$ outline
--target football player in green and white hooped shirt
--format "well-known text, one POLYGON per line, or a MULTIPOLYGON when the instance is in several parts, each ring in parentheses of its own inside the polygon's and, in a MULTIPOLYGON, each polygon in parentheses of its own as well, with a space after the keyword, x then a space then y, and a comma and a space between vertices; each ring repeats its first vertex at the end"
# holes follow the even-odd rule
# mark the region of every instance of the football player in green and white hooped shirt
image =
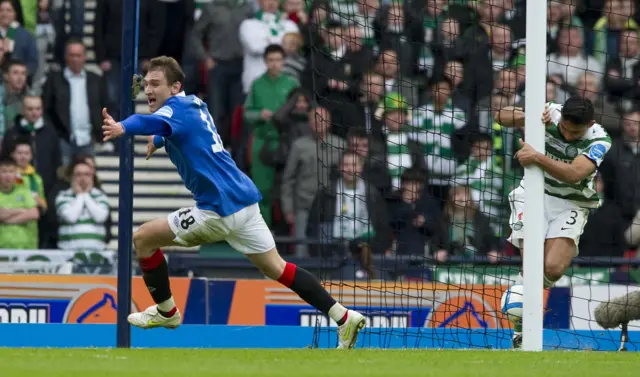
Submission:
MULTIPOLYGON (((611 146, 611 139, 601 125, 595 123, 593 104, 587 99, 580 97, 571 97, 562 105, 550 103, 546 106, 542 118, 546 126, 545 145, 545 154, 540 153, 521 140, 521 148, 515 156, 522 166, 537 165, 544 170, 545 184, 545 194, 544 198, 546 238, 544 245, 544 288, 552 287, 563 275, 578 252, 578 242, 588 218, 589 210, 599 206, 599 198, 595 190, 594 178, 597 170, 611 146)), ((523 178, 519 187, 512 191, 509 196, 512 211, 510 221, 512 232, 509 241, 523 250, 524 229, 526 216, 523 212, 524 208, 524 192, 526 185, 523 178)), ((497 112, 495 119, 504 126, 523 127, 525 114, 521 108, 508 107, 497 112)), ((514 349, 522 346, 521 325, 515 327, 513 342, 514 349)))

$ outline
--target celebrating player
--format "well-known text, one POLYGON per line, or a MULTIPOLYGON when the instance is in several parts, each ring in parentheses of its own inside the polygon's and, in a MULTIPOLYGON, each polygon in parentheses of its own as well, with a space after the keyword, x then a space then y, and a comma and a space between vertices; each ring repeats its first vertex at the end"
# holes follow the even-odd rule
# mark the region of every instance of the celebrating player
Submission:
POLYGON ((163 327, 174 328, 181 324, 181 316, 171 294, 167 263, 160 248, 175 245, 190 247, 226 240, 233 248, 247 256, 250 261, 268 277, 277 281, 294 291, 305 301, 338 323, 339 348, 353 348, 358 334, 365 325, 365 319, 360 313, 348 309, 337 303, 310 272, 282 259, 275 247, 274 239, 261 214, 257 203, 262 199, 253 182, 239 170, 223 146, 206 104, 194 95, 186 96, 182 89, 185 76, 179 64, 172 58, 163 56, 152 59, 143 83, 151 115, 133 115, 118 123, 104 110, 104 141, 127 135, 149 135, 147 158, 163 145, 189 191, 194 195, 196 206, 177 210, 167 216, 143 224, 133 235, 134 248, 142 270, 145 283, 156 304, 139 313, 133 313, 127 319, 132 325, 143 328, 163 327))
MULTIPOLYGON (((539 153, 520 139, 521 147, 515 156, 522 166, 538 165, 544 170, 545 186, 544 204, 545 212, 544 273, 544 288, 550 288, 561 278, 578 252, 578 244, 589 214, 589 210, 599 206, 599 198, 595 190, 594 178, 597 170, 611 146, 611 139, 601 125, 595 123, 593 105, 589 100, 581 97, 571 97, 562 105, 548 104, 543 112, 542 120, 546 126, 545 147, 546 154, 539 153)), ((525 183, 523 179, 518 187, 509 194, 511 209, 510 225, 512 230, 509 240, 523 252, 524 229, 526 214, 523 215, 525 183)), ((497 112, 495 120, 505 127, 524 127, 525 114, 521 108, 507 107, 497 112)), ((513 348, 520 348, 522 341, 521 324, 514 327, 513 348)))

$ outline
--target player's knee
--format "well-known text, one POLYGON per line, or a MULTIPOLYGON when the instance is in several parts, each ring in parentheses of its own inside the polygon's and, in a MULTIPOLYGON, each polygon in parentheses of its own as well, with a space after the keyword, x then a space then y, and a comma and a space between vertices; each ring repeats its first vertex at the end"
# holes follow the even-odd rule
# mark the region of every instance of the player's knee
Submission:
POLYGON ((148 245, 148 237, 146 237, 146 229, 144 223, 133 235, 133 244, 137 259, 145 258, 150 256, 154 250, 148 245))
POLYGON ((555 263, 551 262, 549 263, 545 262, 544 274, 549 280, 556 281, 563 277, 565 271, 568 266, 567 266, 562 263, 555 263))

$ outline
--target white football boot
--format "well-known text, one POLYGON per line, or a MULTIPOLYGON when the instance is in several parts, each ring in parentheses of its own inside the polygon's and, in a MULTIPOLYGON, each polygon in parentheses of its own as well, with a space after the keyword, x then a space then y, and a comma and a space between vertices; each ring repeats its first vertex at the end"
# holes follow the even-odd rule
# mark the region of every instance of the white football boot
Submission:
POLYGON ((144 312, 133 313, 128 316, 128 322, 132 325, 140 328, 147 329, 159 327, 162 327, 170 329, 176 329, 181 323, 181 315, 178 309, 171 318, 167 318, 160 314, 157 309, 157 305, 149 306, 144 312))
POLYGON ((349 349, 353 348, 356 344, 358 335, 361 330, 366 326, 366 318, 361 314, 357 312, 352 310, 348 310, 347 315, 347 319, 345 323, 338 327, 338 349, 349 349))

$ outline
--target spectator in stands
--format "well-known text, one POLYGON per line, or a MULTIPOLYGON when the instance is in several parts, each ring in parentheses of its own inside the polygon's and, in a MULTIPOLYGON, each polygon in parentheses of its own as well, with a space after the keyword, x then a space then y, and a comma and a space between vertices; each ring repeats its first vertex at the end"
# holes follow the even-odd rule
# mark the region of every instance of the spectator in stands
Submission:
POLYGON ((503 234, 504 219, 508 216, 505 194, 503 190, 503 172, 501 167, 497 164, 493 150, 493 140, 490 134, 479 133, 471 136, 471 152, 469 158, 456 169, 455 176, 455 185, 469 187, 472 199, 477 205, 478 210, 484 214, 489 220, 495 234, 499 236, 503 234))
POLYGON ((70 39, 67 44, 65 57, 66 65, 62 71, 53 71, 48 74, 43 93, 43 97, 45 108, 45 116, 49 118, 57 132, 60 143, 63 164, 68 165, 74 155, 82 153, 93 154, 94 149, 93 144, 102 140, 102 109, 107 107, 108 97, 105 83, 102 77, 85 69, 86 59, 86 52, 85 47, 81 40, 70 39))
POLYGON ((65 47, 70 39, 74 38, 78 39, 82 39, 84 35, 85 9, 85 2, 82 0, 71 0, 67 2, 63 0, 48 0, 52 2, 52 16, 54 21, 55 33, 56 37, 54 54, 57 62, 64 63, 65 47), (66 31, 67 21, 67 11, 69 14, 69 22, 70 28, 69 32, 66 31))
POLYGON ((617 131, 620 126, 620 118, 615 108, 606 98, 606 96, 602 96, 600 88, 602 82, 592 73, 586 72, 580 75, 576 84, 575 90, 577 94, 588 99, 593 103, 594 107, 595 121, 610 131, 617 131))
POLYGON ((587 71, 597 74, 602 74, 604 70, 602 64, 592 56, 585 55, 583 47, 584 38, 581 29, 574 25, 567 25, 559 30, 557 53, 549 54, 547 68, 549 76, 557 76, 561 81, 557 83, 565 82, 572 86, 576 84, 580 75, 587 71))
POLYGON ((465 87, 464 66, 462 62, 458 60, 453 60, 446 63, 444 67, 444 77, 452 83, 453 89, 451 96, 452 105, 463 110, 468 119, 477 119, 478 115, 473 109, 471 99, 465 87))
POLYGON ((622 99, 621 107, 628 111, 640 97, 640 49, 638 44, 640 40, 637 29, 625 29, 620 32, 620 38, 619 53, 617 57, 612 57, 608 59, 606 69, 607 73, 604 82, 604 88, 612 101, 618 102, 622 99))
POLYGON ((273 118, 279 134, 280 143, 286 143, 286 151, 290 150, 291 144, 300 137, 312 134, 309 125, 309 117, 310 111, 315 105, 312 101, 312 95, 302 88, 296 88, 289 93, 287 102, 276 111, 273 118))
POLYGON ((498 71, 511 65, 511 59, 513 50, 512 47, 512 37, 511 30, 508 26, 499 24, 491 25, 491 46, 490 57, 492 65, 494 71, 498 71))
MULTIPOLYGON (((284 171, 281 195, 282 208, 288 223, 293 227, 296 238, 304 238, 306 234, 310 210, 319 187, 327 186, 330 182, 332 172, 338 165, 346 145, 343 139, 330 133, 331 123, 331 116, 327 109, 317 107, 311 110, 308 118, 311 131, 311 135, 303 136, 294 141, 284 171)), ((296 247, 296 256, 301 257, 309 256, 307 246, 299 243, 296 247)))
POLYGON ((316 99, 320 105, 326 108, 331 112, 333 123, 332 132, 342 137, 346 136, 349 127, 356 124, 359 119, 358 109, 355 105, 359 91, 359 84, 367 68, 371 66, 373 53, 370 48, 362 45, 362 32, 353 25, 345 26, 334 20, 327 25, 328 33, 323 37, 323 41, 329 53, 313 53, 305 71, 303 81, 303 87, 313 91, 316 99))
MULTIPOLYGON (((219 133, 224 141, 228 139, 232 116, 236 107, 242 105, 244 101, 243 78, 243 62, 244 50, 240 40, 240 25, 254 14, 250 2, 234 0, 223 0, 203 4, 201 17, 196 21, 192 33, 193 52, 198 60, 205 63, 208 73, 208 103, 210 112, 214 118, 219 133), (208 51, 204 46, 208 46, 208 51)), ((258 54, 262 57, 262 51, 258 54)))
POLYGON ((384 154, 381 150, 377 150, 370 146, 372 143, 371 138, 364 127, 355 127, 350 129, 347 138, 348 150, 357 154, 362 158, 364 162, 362 174, 362 178, 377 188, 385 198, 391 191, 391 178, 386 164, 386 160, 384 154))
POLYGON ((374 145, 373 146, 378 152, 382 151, 385 138, 383 131, 382 121, 375 114, 381 100, 384 96, 385 90, 384 80, 383 76, 372 71, 371 73, 365 74, 359 86, 359 101, 354 103, 355 107, 354 121, 353 125, 362 125, 370 136, 374 145))
POLYGON ((481 212, 473 201, 470 188, 465 186, 452 187, 440 221, 439 233, 433 238, 433 245, 435 252, 432 257, 440 262, 444 262, 451 256, 455 256, 471 258, 482 256, 487 256, 492 263, 496 263, 500 254, 499 240, 494 234, 488 218, 481 212))
POLYGON ((27 86, 27 76, 28 74, 26 65, 19 61, 9 61, 4 76, 4 117, 5 133, 14 127, 15 127, 17 118, 20 115, 24 98, 29 90, 27 86))
POLYGON ((60 192, 56 199, 56 210, 60 224, 59 231, 58 248, 65 250, 83 250, 102 251, 105 247, 105 224, 109 215, 108 199, 104 192, 94 186, 94 178, 95 172, 93 168, 83 161, 77 160, 69 166, 68 174, 71 184, 71 188, 60 192))
POLYGON ((342 157, 340 168, 341 174, 319 190, 314 201, 310 212, 309 227, 312 236, 316 237, 321 236, 323 241, 329 243, 338 242, 349 246, 368 273, 371 273, 367 262, 371 253, 380 255, 386 252, 391 245, 390 231, 386 204, 379 192, 361 177, 363 165, 362 159, 354 152, 345 152, 342 157))
POLYGON ((308 24, 309 18, 305 10, 305 4, 304 0, 284 0, 282 4, 282 9, 286 14, 288 19, 294 22, 298 25, 303 24, 308 24))
MULTIPOLYGON (((108 101, 110 114, 116 119, 120 119, 119 115, 122 80, 121 76, 122 34, 123 25, 122 18, 123 0, 98 0, 96 4, 95 17, 93 24, 95 29, 93 36, 96 60, 103 74, 108 96, 108 101)), ((161 42, 164 28, 162 20, 163 15, 155 0, 141 0, 139 12, 139 34, 138 55, 139 67, 143 72, 150 59, 156 56, 161 42)))
POLYGON ((589 216, 579 243, 580 257, 613 257, 620 258, 624 256, 627 244, 637 246, 640 242, 640 232, 636 233, 633 224, 625 231, 625 229, 628 225, 628 221, 624 221, 619 205, 613 201, 613 192, 605 192, 605 189, 611 189, 611 186, 606 187, 602 179, 601 174, 597 174, 595 181, 595 190, 601 198, 600 207, 589 212, 589 216), (625 236, 630 236, 625 241, 625 236))
POLYGON ((399 93, 405 100, 410 108, 415 108, 421 104, 418 91, 418 83, 399 74, 399 66, 397 54, 394 50, 389 49, 381 51, 376 67, 376 72, 384 77, 384 82, 385 94, 393 92, 399 93))
POLYGON ((32 160, 36 170, 41 176, 43 181, 45 194, 50 192, 57 180, 56 174, 57 170, 61 164, 61 159, 59 143, 53 141, 57 140, 57 135, 54 128, 43 116, 43 106, 41 97, 36 96, 26 95, 23 100, 21 116, 16 123, 16 126, 9 130, 3 139, 1 151, 8 151, 17 139, 29 138, 33 154, 32 160))
POLYGON ((16 19, 16 11, 14 6, 12 0, 0 0, 0 38, 3 38, 5 56, 11 57, 9 59, 22 61, 26 65, 28 76, 31 77, 38 71, 38 52, 36 42, 34 36, 21 26, 16 19))
POLYGON ((636 193, 640 185, 640 135, 640 110, 633 110, 623 115, 622 136, 613 141, 610 151, 603 161, 599 170, 601 172, 605 187, 604 193, 612 193, 612 199, 619 205, 625 221, 629 222, 636 215, 636 211, 640 210, 640 196, 636 193))
POLYGON ((426 252, 425 247, 429 237, 433 236, 439 229, 440 205, 436 199, 424 194, 425 172, 418 169, 409 169, 403 172, 401 180, 401 189, 390 198, 389 209, 390 224, 395 237, 395 254, 407 254, 421 256, 425 256, 426 252))
POLYGON ((406 76, 414 75, 417 71, 418 56, 422 47, 412 41, 424 41, 424 30, 417 17, 409 12, 405 12, 410 8, 404 6, 404 2, 400 1, 393 1, 389 4, 383 4, 378 13, 378 17, 374 25, 374 30, 376 34, 376 39, 381 50, 394 50, 398 59, 400 74, 406 76))
POLYGON ((10 156, 0 157, 0 244, 3 248, 14 249, 37 249, 38 245, 38 228, 36 223, 40 216, 36 201, 27 187, 17 185, 16 178, 18 170, 16 163, 10 156))
POLYGON ((283 72, 289 75, 301 84, 301 77, 305 69, 307 61, 306 57, 301 54, 301 50, 303 41, 303 37, 298 33, 286 33, 283 39, 282 46, 285 52, 285 58, 283 72))
POLYGON ((48 70, 47 61, 47 54, 49 50, 52 50, 55 42, 55 31, 51 16, 49 0, 45 1, 37 1, 37 8, 34 9, 35 15, 34 22, 35 20, 35 28, 33 35, 35 36, 38 54, 38 68, 33 77, 32 88, 35 94, 40 95, 46 78, 46 74, 48 70))
POLYGON ((194 0, 182 0, 178 1, 172 0, 154 0, 153 6, 158 6, 158 16, 160 21, 162 33, 161 40, 156 56, 167 56, 172 57, 180 63, 184 60, 185 56, 191 53, 186 47, 190 45, 188 42, 195 20, 196 5, 194 0))
POLYGON ((593 28, 593 44, 594 48, 593 55, 601 64, 605 64, 607 60, 618 56, 618 47, 621 42, 620 38, 621 36, 620 31, 626 28, 634 29, 638 29, 638 25, 633 18, 635 14, 635 0, 607 0, 603 11, 603 15, 596 23, 593 28))
POLYGON ((391 190, 396 190, 400 189, 400 179, 404 171, 412 167, 419 167, 421 158, 423 155, 423 148, 416 139, 418 133, 410 129, 407 125, 408 107, 404 98, 397 93, 388 93, 380 105, 379 113, 384 122, 385 136, 385 145, 387 169, 391 178, 391 190))
POLYGON ((244 50, 243 71, 243 84, 244 92, 248 93, 254 80, 261 76, 267 68, 263 56, 268 45, 281 45, 283 37, 286 33, 299 31, 297 25, 292 21, 287 19, 287 15, 278 10, 278 0, 259 0, 260 9, 256 14, 254 18, 246 19, 241 23, 239 33, 240 41, 244 50))
POLYGON ((449 190, 450 180, 458 165, 455 153, 456 142, 459 134, 467 124, 465 115, 462 110, 452 106, 450 99, 452 84, 446 79, 433 80, 431 87, 431 95, 430 99, 425 107, 420 108, 419 113, 413 121, 415 126, 421 130, 419 142, 424 145, 424 155, 429 177, 428 190, 433 196, 441 200, 443 205, 446 200, 449 190))
POLYGON ((33 156, 31 141, 28 137, 23 137, 14 141, 11 146, 7 151, 9 155, 16 162, 18 170, 17 175, 17 185, 26 188, 31 192, 41 216, 47 211, 47 205, 43 181, 42 178, 31 163, 33 156))
POLYGON ((245 121, 252 127, 253 133, 251 148, 251 168, 250 175, 260 191, 263 198, 260 203, 261 211, 268 225, 272 222, 272 192, 275 176, 275 170, 271 167, 265 166, 260 159, 260 155, 265 142, 270 141, 272 150, 277 148, 278 133, 273 121, 273 115, 280 107, 286 103, 290 91, 297 87, 297 82, 289 76, 282 74, 284 51, 280 45, 273 44, 268 46, 264 52, 263 59, 267 67, 267 72, 263 74, 253 82, 244 106, 245 121))

